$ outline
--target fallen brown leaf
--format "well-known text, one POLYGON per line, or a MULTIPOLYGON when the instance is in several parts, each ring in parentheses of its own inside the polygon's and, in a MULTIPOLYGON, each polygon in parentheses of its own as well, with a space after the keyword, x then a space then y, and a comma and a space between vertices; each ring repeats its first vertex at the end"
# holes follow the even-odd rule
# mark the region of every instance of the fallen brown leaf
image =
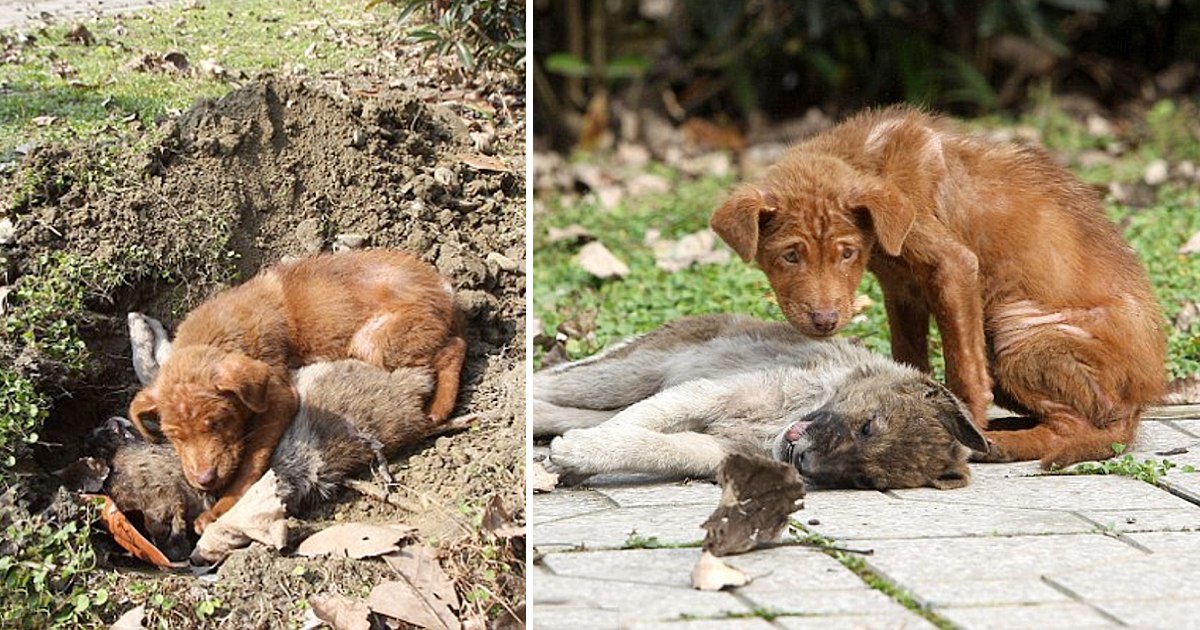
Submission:
POLYGON ((192 554, 193 563, 202 564, 214 564, 222 560, 235 550, 249 545, 253 540, 278 550, 286 545, 288 531, 285 506, 279 497, 278 480, 273 470, 269 470, 265 475, 252 485, 233 507, 205 529, 192 554))
POLYGON ((65 35, 65 39, 70 42, 81 44, 88 46, 95 44, 96 40, 94 36, 86 26, 82 24, 77 24, 65 35))
POLYGON ((366 602, 360 599, 331 594, 316 594, 307 598, 312 609, 318 619, 328 624, 335 630, 369 630, 371 626, 369 619, 371 611, 366 602))
POLYGON ((656 261, 656 266, 665 271, 673 273, 687 268, 694 264, 718 264, 730 261, 730 251, 726 248, 717 248, 718 238, 712 230, 706 229, 685 236, 676 241, 661 239, 654 240, 652 245, 656 261))
POLYGON ((552 492, 558 484, 558 474, 548 472, 541 462, 533 462, 531 470, 531 487, 534 493, 543 493, 552 492))
POLYGON ((1188 241, 1178 250, 1178 254, 1191 254, 1200 253, 1200 230, 1190 237, 1188 241))
POLYGON ((547 239, 549 243, 556 243, 564 241, 582 242, 592 240, 593 236, 587 229, 578 224, 572 224, 564 228, 549 227, 547 235, 547 239))
POLYGON ((135 607, 124 613, 110 626, 110 630, 142 630, 145 614, 145 604, 135 607))
POLYGON ((614 255, 599 241, 593 241, 583 246, 578 255, 579 264, 584 270, 600 279, 605 279, 615 277, 620 278, 629 274, 629 267, 614 255))
POLYGON ((488 501, 485 507, 482 524, 483 529, 492 533, 501 538, 510 538, 523 535, 525 531, 523 527, 514 523, 510 514, 503 505, 503 501, 499 495, 493 495, 488 501))
POLYGON ((725 563, 709 551, 703 551, 692 572, 692 584, 693 588, 704 591, 717 591, 727 588, 743 586, 752 580, 741 570, 725 563))
POLYGON ((301 543, 297 549, 297 555, 309 557, 329 555, 337 557, 362 558, 378 556, 399 550, 399 542, 410 537, 416 533, 416 528, 401 524, 393 525, 376 525, 360 523, 346 523, 332 526, 310 536, 301 543))
POLYGON ((805 485, 792 465, 763 457, 732 454, 723 461, 716 476, 723 492, 718 507, 702 526, 707 532, 702 548, 718 556, 732 555, 749 551, 760 543, 776 541, 786 528, 789 516, 803 506, 801 500, 805 494, 805 485))
POLYGON ((1200 374, 1193 374, 1172 380, 1168 385, 1166 394, 1162 401, 1167 404, 1196 404, 1200 403, 1200 374))
POLYGON ((461 629, 461 624, 447 605, 429 593, 419 591, 412 585, 403 581, 390 581, 379 584, 373 588, 368 599, 368 604, 373 612, 425 628, 456 630, 461 629))
POLYGON ((457 157, 462 163, 475 169, 485 171, 508 172, 509 168, 501 158, 494 157, 477 154, 461 154, 457 157))
POLYGON ((457 610, 459 606, 459 601, 452 581, 441 567, 437 550, 427 545, 413 545, 382 557, 385 563, 408 582, 419 590, 429 594, 452 609, 457 610))

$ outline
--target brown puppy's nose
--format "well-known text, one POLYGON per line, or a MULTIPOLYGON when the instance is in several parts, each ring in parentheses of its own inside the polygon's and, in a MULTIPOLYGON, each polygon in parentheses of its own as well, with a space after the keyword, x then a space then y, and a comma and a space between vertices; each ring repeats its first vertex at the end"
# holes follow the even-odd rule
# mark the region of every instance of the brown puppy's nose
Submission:
POLYGON ((830 310, 828 311, 814 311, 810 313, 811 320, 814 326, 818 331, 826 333, 834 330, 838 324, 839 315, 836 310, 830 310))
POLYGON ((217 474, 216 469, 211 467, 198 473, 196 477, 196 481, 202 488, 206 489, 213 485, 216 480, 217 474))

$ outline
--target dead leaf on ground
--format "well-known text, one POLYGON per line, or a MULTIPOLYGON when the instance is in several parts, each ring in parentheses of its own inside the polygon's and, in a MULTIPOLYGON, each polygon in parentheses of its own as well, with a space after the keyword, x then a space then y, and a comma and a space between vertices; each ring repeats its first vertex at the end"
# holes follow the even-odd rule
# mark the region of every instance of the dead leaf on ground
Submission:
POLYGON ((441 567, 438 550, 428 545, 412 545, 393 553, 382 556, 385 563, 399 575, 404 577, 407 582, 423 592, 431 595, 454 610, 459 609, 459 600, 452 581, 441 567))
POLYGON ((1190 237, 1188 241, 1178 250, 1179 255, 1200 253, 1200 230, 1190 237))
POLYGON ((869 308, 874 305, 874 302, 868 295, 862 294, 856 297, 852 305, 852 313, 855 315, 862 313, 869 308))
POLYGON ((31 122, 36 126, 45 127, 53 124, 59 119, 55 116, 51 115, 42 115, 31 118, 31 122))
POLYGON ((335 630, 369 630, 371 626, 369 619, 371 611, 366 602, 360 599, 331 594, 317 594, 309 597, 308 600, 313 612, 318 619, 328 624, 335 630))
POLYGON ((725 248, 716 248, 719 240, 713 230, 705 229, 685 236, 676 241, 665 239, 656 239, 652 245, 657 267, 671 273, 685 269, 694 264, 722 264, 730 261, 730 251, 725 248))
POLYGON ((564 228, 549 227, 547 235, 547 239, 549 243, 556 243, 565 241, 582 242, 593 240, 593 235, 585 228, 578 224, 572 224, 564 228))
POLYGON ((1196 302, 1186 302, 1174 319, 1173 323, 1176 330, 1183 332, 1187 332, 1195 322, 1200 321, 1200 303, 1196 302))
POLYGON ((693 588, 704 591, 719 591, 726 588, 732 588, 742 586, 750 582, 750 578, 741 570, 725 563, 709 551, 703 551, 692 572, 692 584, 693 588))
POLYGON ((534 493, 543 493, 552 492, 558 484, 558 474, 548 472, 541 462, 534 461, 532 465, 531 478, 531 486, 534 493))
POLYGON ((584 270, 600 279, 605 279, 614 277, 621 278, 629 274, 629 267, 614 255, 599 241, 593 241, 585 245, 580 251, 578 255, 579 264, 584 270))
POLYGON ((94 36, 86 26, 82 24, 77 24, 65 35, 65 39, 70 42, 81 44, 88 46, 95 44, 96 40, 94 36))
POLYGON ((425 628, 456 630, 461 629, 461 624, 447 604, 439 600, 427 591, 420 591, 405 581, 390 581, 379 584, 373 588, 368 599, 368 604, 373 612, 425 628))
POLYGON ((110 630, 141 630, 143 626, 143 622, 145 618, 145 605, 140 605, 131 609, 123 614, 110 626, 110 630))
POLYGON ((297 549, 297 555, 309 557, 329 555, 336 557, 346 557, 358 559, 382 555, 396 551, 400 548, 399 543, 415 534, 416 528, 401 524, 391 525, 377 525, 361 523, 346 523, 332 526, 310 536, 301 543, 297 549))
POLYGON ((475 169, 483 171, 508 172, 509 168, 502 159, 478 154, 461 154, 457 156, 462 163, 475 169))
POLYGON ((772 460, 765 457, 734 454, 724 459, 716 478, 723 491, 718 507, 702 526, 707 532, 702 548, 718 556, 732 555, 749 551, 760 543, 777 541, 786 528, 789 516, 803 507, 801 499, 805 496, 805 486, 794 467, 789 464, 772 460))
POLYGON ((285 506, 279 497, 278 480, 273 470, 269 470, 265 475, 252 485, 233 507, 205 529, 192 554, 193 563, 202 564, 214 564, 221 561, 233 551, 249 545, 254 540, 274 549, 280 549, 286 545, 288 531, 285 506))
POLYGON ((1200 404, 1200 374, 1193 374, 1172 380, 1168 385, 1166 394, 1163 399, 1164 404, 1200 404))
POLYGON ((524 535, 525 528, 513 522, 512 516, 504 506, 503 501, 499 495, 493 495, 487 502, 483 516, 482 527, 486 530, 501 538, 506 539, 524 535))

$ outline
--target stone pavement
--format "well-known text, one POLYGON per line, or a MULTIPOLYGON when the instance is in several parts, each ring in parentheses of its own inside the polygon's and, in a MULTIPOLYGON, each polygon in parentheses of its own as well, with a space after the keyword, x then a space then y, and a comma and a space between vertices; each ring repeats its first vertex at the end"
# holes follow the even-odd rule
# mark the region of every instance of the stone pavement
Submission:
MULTIPOLYGON (((939 624, 965 628, 1092 628, 1107 627, 1182 628, 1200 625, 1200 474, 1173 470, 1156 486, 1129 477, 1042 475, 1034 463, 974 465, 972 485, 960 490, 913 489, 882 492, 851 490, 812 490, 794 519, 840 546, 872 553, 858 556, 879 578, 905 592, 939 624)), ((935 624, 868 583, 827 553, 807 545, 782 546, 724 559, 754 578, 748 586, 713 594, 690 589, 690 575, 704 531, 698 528, 718 503, 719 488, 707 482, 684 483, 628 477, 596 479, 586 488, 535 495, 529 510, 529 532, 536 556, 528 574, 531 629, 640 628, 930 628, 935 624), (631 548, 652 537, 667 548, 631 548)), ((1188 451, 1166 457, 1180 466, 1200 464, 1200 407, 1162 409, 1144 422, 1133 454, 1138 462, 1174 448, 1188 451)))

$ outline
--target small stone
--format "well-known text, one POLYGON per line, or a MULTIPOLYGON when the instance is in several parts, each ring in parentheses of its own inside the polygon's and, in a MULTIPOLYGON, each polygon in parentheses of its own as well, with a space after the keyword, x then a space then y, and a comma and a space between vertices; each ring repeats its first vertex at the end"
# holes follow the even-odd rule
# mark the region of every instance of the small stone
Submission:
POLYGON ((15 242, 16 236, 15 231, 15 227, 11 219, 7 218, 0 219, 0 245, 9 245, 15 242))
POLYGON ((435 181, 442 185, 445 189, 456 189, 458 184, 458 176, 451 170, 445 167, 439 167, 434 170, 433 176, 435 181))
POLYGON ((1102 137, 1113 135, 1112 125, 1108 120, 1101 116, 1095 113, 1088 115, 1086 122, 1087 131, 1091 136, 1102 137))
POLYGON ((1144 179, 1147 184, 1151 186, 1157 186, 1167 181, 1169 174, 1169 169, 1166 160, 1158 159, 1152 162, 1147 167, 1144 175, 1144 179))
POLYGON ((362 129, 355 129, 352 133, 350 141, 350 146, 357 148, 360 148, 366 145, 367 141, 367 135, 362 129))
POLYGON ((319 252, 323 247, 324 243, 321 233, 320 221, 315 218, 310 218, 302 221, 295 227, 295 234, 303 251, 310 254, 319 252))
POLYGON ((807 524, 811 526, 819 526, 822 522, 818 519, 814 518, 809 520, 808 519, 807 524))
POLYGON ((363 247, 368 237, 366 235, 358 233, 344 233, 336 236, 334 241, 333 248, 333 252, 339 252, 359 249, 363 247))
POLYGON ((1196 180, 1198 171, 1195 163, 1189 160, 1184 160, 1175 165, 1174 171, 1177 178, 1184 180, 1196 180))
POLYGON ((494 264, 500 269, 509 272, 522 272, 523 268, 519 262, 497 252, 489 252, 484 259, 488 262, 494 264))

